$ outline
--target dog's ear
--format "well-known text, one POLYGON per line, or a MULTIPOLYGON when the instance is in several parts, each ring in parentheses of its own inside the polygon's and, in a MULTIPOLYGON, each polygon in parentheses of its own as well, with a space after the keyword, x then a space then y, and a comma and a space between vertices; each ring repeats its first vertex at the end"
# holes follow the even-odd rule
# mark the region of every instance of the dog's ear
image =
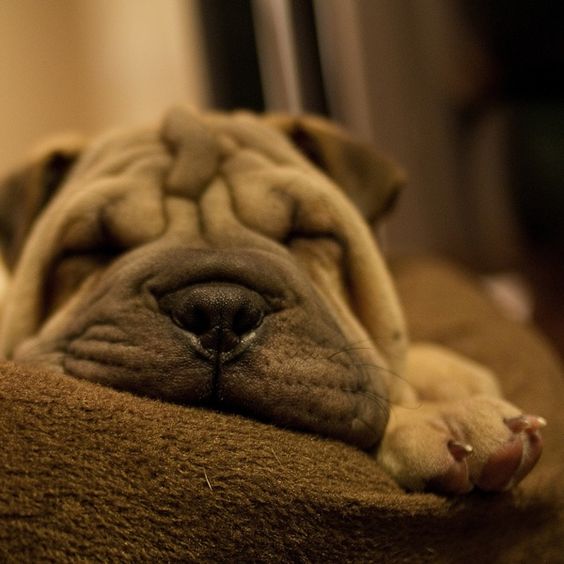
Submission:
POLYGON ((16 170, 0 181, 0 249, 6 265, 10 271, 15 266, 26 238, 36 218, 55 193, 69 172, 81 151, 83 144, 80 138, 73 136, 59 139, 42 146, 33 154, 28 163, 16 170))
POLYGON ((333 179, 338 185, 342 187, 356 204, 368 221, 375 222, 388 212, 394 205, 401 189, 405 183, 405 176, 402 170, 390 160, 382 155, 370 145, 353 139, 348 133, 327 119, 311 115, 293 116, 282 114, 270 114, 264 117, 268 123, 283 132, 301 151, 304 155, 333 179))

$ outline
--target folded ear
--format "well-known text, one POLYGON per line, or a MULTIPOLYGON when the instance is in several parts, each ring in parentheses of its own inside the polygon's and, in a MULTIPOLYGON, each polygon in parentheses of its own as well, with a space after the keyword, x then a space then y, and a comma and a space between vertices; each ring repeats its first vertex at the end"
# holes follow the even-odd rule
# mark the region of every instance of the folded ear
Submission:
POLYGON ((0 249, 7 267, 11 270, 15 266, 26 238, 36 218, 55 193, 69 172, 81 151, 83 144, 82 140, 75 136, 71 136, 51 141, 39 148, 30 159, 28 163, 10 174, 0 181, 0 249))
POLYGON ((402 170, 390 160, 379 153, 370 145, 353 139, 348 133, 330 121, 323 118, 309 115, 295 116, 280 114, 269 114, 265 118, 268 123, 281 131, 315 164, 333 179, 349 196, 357 205, 368 221, 373 222, 378 220, 392 208, 405 182, 405 176, 402 170))

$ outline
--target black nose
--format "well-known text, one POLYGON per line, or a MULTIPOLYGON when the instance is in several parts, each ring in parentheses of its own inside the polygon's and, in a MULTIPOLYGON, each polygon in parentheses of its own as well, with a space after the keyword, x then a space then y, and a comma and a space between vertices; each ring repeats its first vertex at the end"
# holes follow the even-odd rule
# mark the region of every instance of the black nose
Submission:
POLYGON ((242 286, 226 283, 210 283, 193 285, 162 298, 160 304, 178 326, 196 336, 202 348, 209 352, 222 353, 231 351, 240 344, 243 337, 248 336, 261 324, 267 309, 267 304, 260 294, 242 286))

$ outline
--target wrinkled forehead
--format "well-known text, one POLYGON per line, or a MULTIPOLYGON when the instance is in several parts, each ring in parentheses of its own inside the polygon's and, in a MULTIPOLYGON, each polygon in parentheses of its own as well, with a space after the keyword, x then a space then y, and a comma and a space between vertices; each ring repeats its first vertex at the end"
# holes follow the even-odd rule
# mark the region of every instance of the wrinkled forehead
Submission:
MULTIPOLYGON (((160 128, 109 134, 99 139, 83 155, 65 186, 54 203, 59 217, 65 218, 64 238, 65 246, 80 247, 97 238, 93 231, 102 229, 113 234, 122 246, 130 247, 158 237, 167 228, 171 218, 179 216, 167 208, 178 207, 180 201, 194 203, 202 223, 212 234, 221 230, 220 222, 237 222, 272 239, 283 240, 291 227, 305 232, 325 232, 338 227, 343 209, 353 208, 333 183, 319 171, 279 132, 263 123, 256 116, 246 113, 193 115, 187 109, 177 108, 168 113, 160 128), (217 212, 229 208, 232 215, 217 212)), ((189 212, 182 217, 183 224, 189 222, 189 212)))
POLYGON ((166 115, 160 127, 109 133, 101 137, 86 150, 73 172, 71 185, 64 191, 85 191, 89 181, 106 178, 115 180, 122 176, 140 176, 147 173, 154 178, 158 176, 166 193, 197 200, 213 178, 219 174, 236 174, 242 170, 258 169, 275 166, 310 172, 316 170, 282 134, 261 122, 257 116, 243 112, 228 115, 209 113, 205 115, 197 115, 184 108, 175 108, 166 115))
POLYGON ((227 115, 211 113, 197 116, 182 108, 175 108, 164 119, 160 135, 162 140, 174 158, 170 172, 166 179, 166 188, 168 192, 196 199, 214 176, 219 173, 230 176, 234 174, 276 166, 305 171, 314 170, 308 162, 281 133, 262 123, 259 118, 251 114, 243 112, 227 115))

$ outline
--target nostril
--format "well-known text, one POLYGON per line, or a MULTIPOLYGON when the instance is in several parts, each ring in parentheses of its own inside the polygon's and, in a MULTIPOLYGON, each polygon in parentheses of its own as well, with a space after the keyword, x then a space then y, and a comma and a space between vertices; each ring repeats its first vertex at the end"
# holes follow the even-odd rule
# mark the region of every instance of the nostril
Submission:
POLYGON ((264 310, 253 306, 252 304, 244 304, 234 315, 232 326, 233 331, 238 335, 243 335, 257 328, 262 323, 264 316, 264 310))
POLYGON ((200 305, 196 304, 188 304, 185 309, 173 310, 170 315, 176 325, 197 335, 201 335, 212 329, 212 323, 208 311, 200 305))

